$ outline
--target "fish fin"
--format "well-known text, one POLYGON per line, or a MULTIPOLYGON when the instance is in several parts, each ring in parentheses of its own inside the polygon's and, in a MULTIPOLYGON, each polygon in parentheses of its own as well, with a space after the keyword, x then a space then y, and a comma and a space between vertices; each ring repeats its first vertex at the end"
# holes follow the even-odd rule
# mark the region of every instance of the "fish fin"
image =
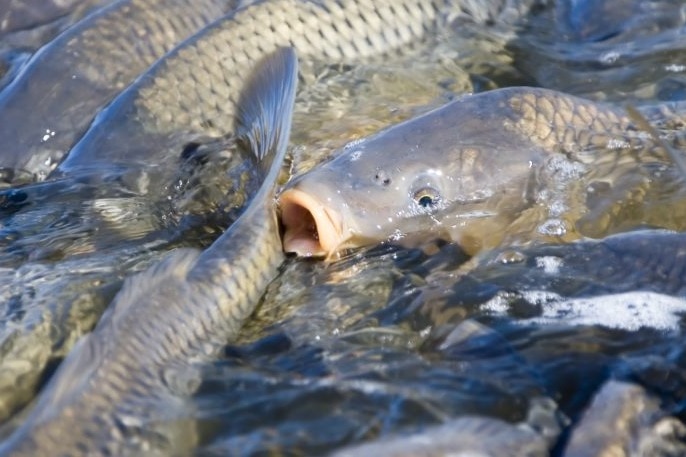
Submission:
POLYGON ((264 173, 268 173, 274 161, 282 162, 289 140, 298 75, 298 63, 295 50, 291 48, 280 48, 259 62, 247 83, 240 98, 235 130, 239 139, 245 142, 257 158, 264 173))

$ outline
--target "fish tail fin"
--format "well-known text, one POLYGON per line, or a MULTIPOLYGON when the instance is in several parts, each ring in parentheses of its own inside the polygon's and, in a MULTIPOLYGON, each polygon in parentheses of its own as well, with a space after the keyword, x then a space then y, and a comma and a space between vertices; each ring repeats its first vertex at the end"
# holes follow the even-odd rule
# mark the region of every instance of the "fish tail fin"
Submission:
POLYGON ((289 139, 298 75, 298 63, 295 51, 291 48, 280 48, 259 62, 241 95, 238 112, 236 130, 239 139, 247 143, 248 147, 256 156, 265 175, 274 172, 273 162, 283 163, 289 139))

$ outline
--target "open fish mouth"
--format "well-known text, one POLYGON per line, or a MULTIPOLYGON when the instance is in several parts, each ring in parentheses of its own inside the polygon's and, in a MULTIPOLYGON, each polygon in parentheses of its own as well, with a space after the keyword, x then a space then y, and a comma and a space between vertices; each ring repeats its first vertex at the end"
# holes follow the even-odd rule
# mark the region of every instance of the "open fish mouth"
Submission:
POLYGON ((283 192, 279 197, 280 217, 284 229, 283 238, 284 251, 306 257, 322 257, 329 256, 341 247, 344 241, 342 218, 340 214, 310 194, 296 188, 291 188, 283 192))

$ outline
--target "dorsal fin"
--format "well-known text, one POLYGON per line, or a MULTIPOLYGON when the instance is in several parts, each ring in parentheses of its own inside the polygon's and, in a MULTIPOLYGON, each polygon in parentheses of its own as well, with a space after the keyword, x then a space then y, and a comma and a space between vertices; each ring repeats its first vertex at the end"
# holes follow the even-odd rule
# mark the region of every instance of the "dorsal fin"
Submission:
POLYGON ((248 147, 256 156, 264 173, 268 172, 277 153, 286 149, 290 132, 297 81, 298 62, 295 52, 292 48, 279 48, 273 53, 264 58, 257 64, 240 97, 235 129, 238 137, 247 143, 248 147))
MULTIPOLYGON (((232 263, 236 261, 225 253, 234 248, 236 232, 251 230, 250 226, 256 223, 276 225, 276 219, 273 211, 275 190, 279 174, 287 151, 297 82, 298 61, 294 50, 287 48, 281 48, 261 61, 255 70, 241 100, 240 113, 236 128, 237 133, 254 152, 262 172, 262 184, 241 217, 204 252, 198 260, 197 264, 189 274, 191 280, 207 281, 213 275, 222 275, 225 270, 217 266, 226 262, 232 263), (264 212, 265 208, 272 212, 271 221, 265 220, 264 212)), ((278 237, 278 230, 274 229, 274 236, 278 237)))

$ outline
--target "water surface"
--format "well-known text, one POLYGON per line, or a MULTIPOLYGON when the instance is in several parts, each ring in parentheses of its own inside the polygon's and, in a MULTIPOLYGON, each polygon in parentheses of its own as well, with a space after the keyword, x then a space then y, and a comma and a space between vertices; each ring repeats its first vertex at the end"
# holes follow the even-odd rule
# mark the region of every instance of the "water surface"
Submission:
MULTIPOLYGON (((331 262, 289 259, 237 342, 228 342, 222 357, 213 363, 190 365, 201 377, 186 418, 196 422, 200 441, 198 455, 262 455, 274 450, 312 455, 382 436, 405 433, 467 415, 499 418, 512 423, 526 421, 535 399, 549 399, 555 406, 555 419, 563 428, 573 426, 596 391, 609 377, 637 383, 659 399, 664 413, 686 420, 683 400, 686 389, 683 338, 686 297, 682 280, 686 240, 651 231, 603 245, 528 247, 508 246, 470 260, 456 245, 429 240, 416 249, 387 245, 357 251, 331 262)), ((243 190, 256 188, 249 162, 230 142, 203 145, 185 160, 176 180, 163 190, 163 198, 151 199, 145 189, 155 170, 103 170, 100 177, 78 177, 1 191, 0 202, 0 419, 8 419, 29 401, 78 336, 91 329, 123 279, 180 246, 206 247, 237 215, 244 204, 243 190)), ((422 113, 464 94, 513 85, 543 86, 622 106, 684 100, 686 93, 684 7, 680 1, 605 0, 601 2, 558 0, 520 21, 480 27, 463 20, 405 53, 347 67, 314 63, 299 94, 291 143, 292 173, 298 173, 329 157, 333 150, 388 125, 422 113)), ((678 168, 666 168, 639 202, 628 198, 613 222, 597 237, 655 227, 683 230, 686 197, 678 168)), ((567 431, 550 452, 561 453, 567 431)), ((20 60, 7 60, 9 78, 20 60)))

